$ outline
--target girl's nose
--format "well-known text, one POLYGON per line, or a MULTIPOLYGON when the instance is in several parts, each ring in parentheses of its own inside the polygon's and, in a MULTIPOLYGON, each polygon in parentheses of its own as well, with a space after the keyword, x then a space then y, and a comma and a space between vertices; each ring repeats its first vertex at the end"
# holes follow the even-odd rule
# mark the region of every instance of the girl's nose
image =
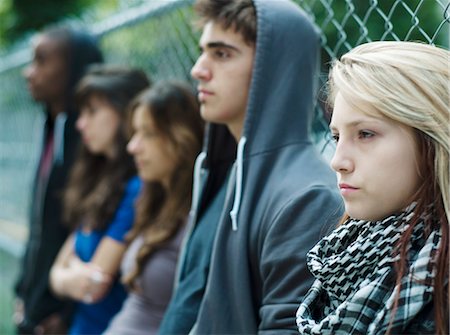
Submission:
POLYGON ((139 148, 139 142, 140 142, 137 134, 134 134, 130 140, 127 145, 127 150, 129 153, 133 155, 137 153, 139 148))
POLYGON ((333 157, 331 161, 331 166, 334 171, 341 173, 349 173, 353 171, 354 169, 354 163, 352 159, 351 160, 351 155, 350 148, 342 142, 338 142, 336 148, 336 150, 333 157))

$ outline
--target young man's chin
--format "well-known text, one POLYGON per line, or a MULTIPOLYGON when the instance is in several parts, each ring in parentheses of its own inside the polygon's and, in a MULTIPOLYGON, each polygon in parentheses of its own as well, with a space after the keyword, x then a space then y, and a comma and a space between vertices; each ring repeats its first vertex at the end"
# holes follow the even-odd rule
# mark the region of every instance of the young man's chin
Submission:
POLYGON ((208 122, 209 122, 217 123, 217 119, 215 116, 214 118, 214 114, 211 110, 211 109, 206 108, 203 104, 200 109, 200 114, 203 119, 208 122))
POLYGON ((208 108, 203 105, 201 105, 200 112, 200 114, 203 120, 207 122, 215 123, 220 124, 224 124, 228 123, 226 117, 223 117, 222 113, 219 111, 215 110, 211 108, 208 108))

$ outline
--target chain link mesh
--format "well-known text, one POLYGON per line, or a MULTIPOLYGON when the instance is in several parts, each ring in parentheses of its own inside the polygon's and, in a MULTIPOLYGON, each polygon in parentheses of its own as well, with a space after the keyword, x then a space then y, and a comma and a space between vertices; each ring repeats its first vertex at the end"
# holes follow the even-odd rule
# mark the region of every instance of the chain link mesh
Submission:
MULTIPOLYGON (((311 16, 320 31, 322 47, 322 66, 321 82, 325 84, 329 62, 360 43, 377 40, 418 40, 449 48, 449 2, 442 0, 295 0, 311 16)), ((192 27, 193 16, 192 1, 161 0, 161 1, 143 1, 139 6, 126 10, 100 23, 89 25, 89 29, 99 36, 107 62, 139 67, 145 70, 154 81, 162 79, 178 79, 192 82, 189 72, 199 53, 197 45, 199 32, 192 27)), ((21 222, 26 222, 29 204, 31 183, 39 150, 43 118, 40 107, 33 103, 26 90, 26 83, 20 74, 32 55, 29 48, 7 56, 0 60, 0 218, 21 222)), ((326 115, 323 111, 323 98, 319 99, 313 130, 316 142, 326 157, 330 157, 334 149, 330 143, 326 115)))

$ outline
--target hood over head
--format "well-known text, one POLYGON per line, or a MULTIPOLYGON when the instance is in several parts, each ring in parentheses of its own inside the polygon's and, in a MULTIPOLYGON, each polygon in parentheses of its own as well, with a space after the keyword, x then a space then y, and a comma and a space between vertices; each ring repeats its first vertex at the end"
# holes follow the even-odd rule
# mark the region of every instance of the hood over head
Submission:
MULTIPOLYGON (((287 0, 268 1, 264 0, 253 0, 255 6, 257 18, 257 35, 254 65, 242 137, 246 137, 247 142, 244 156, 272 149, 292 143, 310 141, 312 122, 318 81, 319 65, 319 36, 315 27, 306 14, 294 2, 287 0)), ((211 131, 207 133, 205 150, 208 154, 206 167, 210 167, 215 162, 236 152, 236 144, 230 133, 224 136, 223 125, 210 125, 211 131), (215 146, 214 142, 220 142, 221 146, 215 146), (233 146, 233 150, 222 150, 233 146), (215 140, 216 135, 220 137, 220 141, 215 140)))
POLYGON ((278 148, 293 143, 309 141, 314 108, 314 103, 318 82, 319 58, 319 36, 312 22, 302 10, 293 2, 286 0, 269 1, 263 0, 253 0, 256 9, 257 21, 257 35, 254 65, 243 133, 247 140, 244 156, 278 148))
POLYGON ((314 25, 304 12, 294 2, 287 0, 268 1, 264 0, 253 0, 257 18, 257 34, 251 84, 239 151, 235 140, 224 125, 210 124, 206 135, 203 167, 211 171, 204 190, 199 208, 200 212, 204 209, 220 187, 232 162, 236 159, 236 189, 232 217, 238 214, 243 182, 243 160, 255 155, 296 143, 311 143, 311 132, 316 92, 318 84, 319 60, 319 36, 314 25))

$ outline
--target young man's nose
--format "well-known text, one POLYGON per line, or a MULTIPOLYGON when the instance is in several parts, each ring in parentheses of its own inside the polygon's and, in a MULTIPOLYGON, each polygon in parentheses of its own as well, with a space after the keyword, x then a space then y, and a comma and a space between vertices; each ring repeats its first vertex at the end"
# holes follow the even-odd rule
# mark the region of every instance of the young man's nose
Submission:
POLYGON ((211 79, 211 72, 207 66, 203 55, 201 55, 197 60, 191 70, 191 76, 195 79, 201 81, 207 81, 211 79))

